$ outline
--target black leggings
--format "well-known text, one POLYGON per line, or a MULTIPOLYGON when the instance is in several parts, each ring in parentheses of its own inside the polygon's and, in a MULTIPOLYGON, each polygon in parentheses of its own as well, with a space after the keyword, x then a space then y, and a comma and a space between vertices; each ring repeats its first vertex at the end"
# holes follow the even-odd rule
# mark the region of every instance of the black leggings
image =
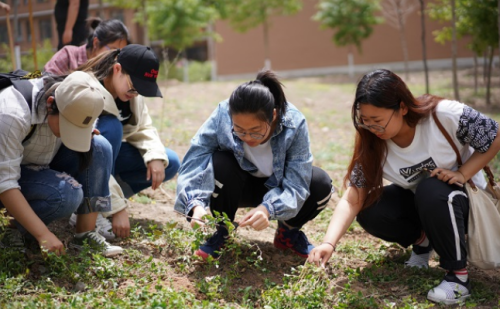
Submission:
POLYGON ((420 237, 422 229, 426 234, 431 245, 440 257, 440 267, 449 270, 456 270, 466 267, 467 257, 465 238, 467 231, 467 225, 469 209, 469 204, 467 196, 463 189, 453 185, 449 185, 435 178, 427 178, 418 184, 415 194, 410 190, 404 189, 394 184, 385 186, 380 200, 374 204, 361 211, 357 216, 357 220, 366 231, 374 236, 392 242, 396 242, 405 248, 414 243, 420 237))
MULTIPOLYGON (((264 195, 270 190, 264 185, 268 178, 261 178, 255 177, 240 167, 233 153, 227 152, 215 152, 212 158, 216 183, 214 191, 211 198, 210 207, 212 211, 216 211, 220 213, 226 213, 231 220, 234 220, 237 209, 241 207, 256 207, 262 203, 264 195)), ((315 218, 326 206, 332 194, 332 182, 328 174, 319 168, 313 166, 310 188, 310 195, 303 205, 298 214, 293 218, 285 221, 288 225, 299 228, 309 221, 315 218)))

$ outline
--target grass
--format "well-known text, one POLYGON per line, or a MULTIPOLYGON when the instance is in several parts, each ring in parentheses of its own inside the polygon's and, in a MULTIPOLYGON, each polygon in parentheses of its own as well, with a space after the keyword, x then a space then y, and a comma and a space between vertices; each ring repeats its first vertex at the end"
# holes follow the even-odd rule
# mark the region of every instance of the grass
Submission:
MULTIPOLYGON (((232 230, 230 240, 219 259, 212 259, 205 263, 192 256, 193 252, 215 229, 215 218, 204 228, 192 230, 182 217, 163 217, 159 215, 145 219, 138 217, 132 219, 132 237, 114 242, 125 248, 125 254, 109 260, 87 249, 79 253, 70 249, 66 256, 45 255, 32 246, 27 255, 8 249, 0 249, 0 308, 266 308, 432 308, 440 307, 426 300, 427 291, 441 281, 444 272, 437 267, 438 261, 433 259, 430 270, 416 270, 404 268, 402 263, 411 255, 408 249, 371 237, 355 222, 351 225, 325 269, 315 267, 290 254, 278 252, 271 244, 275 223, 271 221, 271 227, 259 234, 243 229, 232 230), (268 235, 264 239, 258 238, 260 234, 268 235)), ((352 141, 350 106, 354 91, 354 83, 335 77, 285 80, 287 98, 307 115, 315 163, 328 171, 341 196, 342 178, 351 155, 352 141)), ((227 82, 181 84, 169 82, 163 93, 165 99, 148 101, 153 121, 166 144, 182 156, 189 146, 190 139, 219 101, 227 97, 241 81, 227 82)), ((489 273, 473 268, 470 275, 474 285, 473 295, 459 308, 500 308, 500 276, 498 272, 489 273)), ((170 197, 158 199, 157 195, 144 192, 131 198, 132 203, 139 209, 160 204, 171 208, 175 194, 176 181, 172 180, 161 186, 170 197)), ((305 230, 312 243, 321 242, 333 210, 333 202, 314 221, 306 225, 305 230)), ((450 96, 449 80, 444 72, 432 85, 440 95, 450 96)), ((65 221, 52 226, 60 239, 71 239, 66 235, 71 232, 65 221)), ((424 90, 421 75, 416 74, 409 86, 417 94, 424 90)), ((491 163, 499 176, 500 160, 491 163)), ((500 119, 500 114, 488 113, 496 119, 500 119)), ((7 223, 0 215, 0 227, 7 223)))

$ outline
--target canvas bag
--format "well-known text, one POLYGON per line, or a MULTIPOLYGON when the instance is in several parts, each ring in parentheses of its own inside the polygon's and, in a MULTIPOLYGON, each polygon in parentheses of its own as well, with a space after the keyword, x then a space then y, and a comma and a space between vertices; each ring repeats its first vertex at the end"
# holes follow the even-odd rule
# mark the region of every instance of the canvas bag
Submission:
MULTIPOLYGON (((493 173, 487 164, 483 169, 488 177, 488 183, 485 190, 478 188, 471 179, 464 185, 469 201, 469 211, 467 243, 468 259, 469 263, 477 267, 484 269, 491 269, 500 267, 500 188, 494 180, 493 173)), ((433 117, 440 130, 455 151, 459 168, 462 164, 461 158, 456 146, 433 111, 433 117)))

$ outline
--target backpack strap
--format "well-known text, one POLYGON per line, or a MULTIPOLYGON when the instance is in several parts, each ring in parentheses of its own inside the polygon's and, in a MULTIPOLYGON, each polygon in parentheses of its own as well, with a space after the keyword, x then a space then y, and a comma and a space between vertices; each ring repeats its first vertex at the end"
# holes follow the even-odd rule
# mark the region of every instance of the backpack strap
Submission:
MULTIPOLYGON (((33 84, 28 80, 11 80, 11 82, 14 88, 20 92, 26 101, 30 110, 31 112, 33 108, 32 92, 33 90, 33 84)), ((28 134, 23 140, 22 143, 23 143, 29 139, 34 133, 36 128, 36 124, 32 125, 28 134)))

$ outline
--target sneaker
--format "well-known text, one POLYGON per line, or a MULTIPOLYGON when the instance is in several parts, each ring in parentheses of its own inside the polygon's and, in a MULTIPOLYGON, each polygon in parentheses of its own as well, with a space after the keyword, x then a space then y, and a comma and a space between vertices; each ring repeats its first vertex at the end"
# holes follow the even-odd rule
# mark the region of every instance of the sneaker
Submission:
POLYGON ((432 254, 432 251, 428 252, 429 253, 418 254, 413 251, 412 252, 411 256, 409 260, 405 262, 405 267, 413 267, 421 269, 428 269, 429 267, 429 261, 432 254))
MULTIPOLYGON (((112 230, 112 224, 107 218, 103 217, 101 213, 99 213, 97 217, 96 224, 96 228, 97 232, 106 238, 107 241, 112 240, 116 238, 116 237, 112 230)), ((73 226, 77 226, 76 225, 77 216, 74 214, 72 214, 69 220, 69 224, 73 226)))
POLYGON ((26 252, 25 242, 24 237, 18 229, 12 228, 5 228, 4 230, 0 230, 0 248, 4 249, 5 248, 10 248, 15 249, 21 252, 26 252))
POLYGON ((70 247, 75 249, 82 250, 87 243, 92 249, 100 251, 104 256, 109 257, 117 255, 123 253, 123 248, 109 244, 103 236, 98 233, 94 230, 92 230, 79 237, 75 236, 70 246, 70 247))
POLYGON ((224 227, 218 227, 216 232, 193 254, 199 256, 205 260, 210 256, 215 257, 213 258, 218 258, 220 253, 219 251, 224 245, 229 234, 227 229, 224 227))
POLYGON ((471 288, 470 281, 463 282, 457 278, 455 274, 449 271, 445 276, 443 281, 436 287, 432 289, 428 292, 427 298, 432 301, 438 303, 449 305, 457 304, 462 303, 470 296, 470 292, 471 288))
POLYGON ((291 229, 289 228, 281 222, 278 221, 278 227, 276 231, 274 241, 274 245, 276 248, 284 250, 289 249, 293 250, 296 254, 306 259, 314 247, 308 240, 305 234, 300 230, 296 228, 291 229))

